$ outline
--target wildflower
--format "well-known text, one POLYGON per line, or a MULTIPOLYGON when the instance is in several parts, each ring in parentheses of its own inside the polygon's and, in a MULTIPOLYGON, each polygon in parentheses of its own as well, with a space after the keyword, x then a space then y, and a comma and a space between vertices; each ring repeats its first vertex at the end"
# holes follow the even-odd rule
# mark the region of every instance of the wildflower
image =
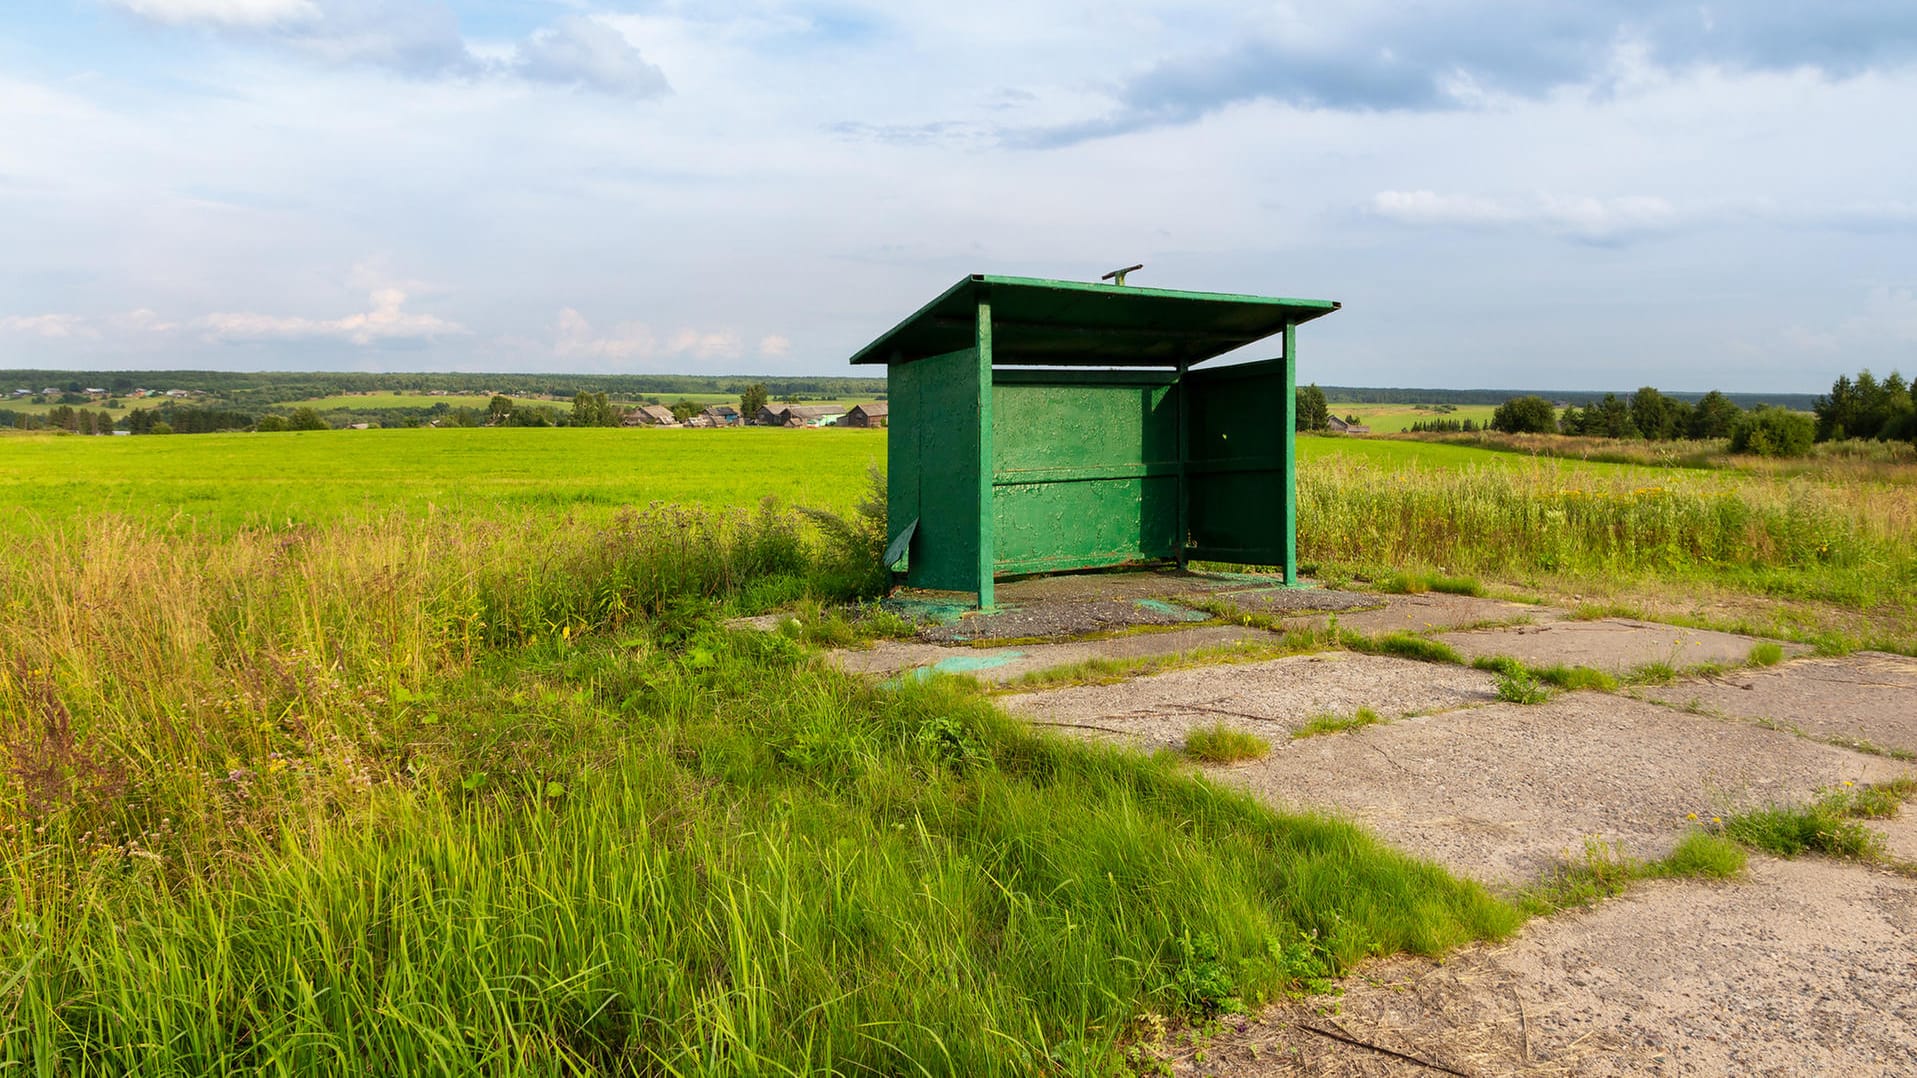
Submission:
POLYGON ((1692 812, 1687 814, 1687 820, 1695 821, 1699 819, 1698 813, 1692 812))

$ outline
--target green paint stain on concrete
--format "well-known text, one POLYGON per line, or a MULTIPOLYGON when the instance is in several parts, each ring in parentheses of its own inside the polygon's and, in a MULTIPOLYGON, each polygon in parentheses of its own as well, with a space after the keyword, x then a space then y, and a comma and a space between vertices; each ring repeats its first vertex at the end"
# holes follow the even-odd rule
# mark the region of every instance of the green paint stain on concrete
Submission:
POLYGON ((1208 615, 1202 612, 1179 606, 1158 599, 1142 599, 1134 601, 1136 607, 1159 614, 1170 616, 1182 621, 1203 621, 1208 615))

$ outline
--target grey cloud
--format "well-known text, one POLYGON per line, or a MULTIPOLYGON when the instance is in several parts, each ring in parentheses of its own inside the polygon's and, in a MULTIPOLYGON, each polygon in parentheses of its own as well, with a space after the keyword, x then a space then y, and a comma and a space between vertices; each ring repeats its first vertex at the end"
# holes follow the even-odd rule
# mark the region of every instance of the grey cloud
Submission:
POLYGON ((511 68, 517 75, 532 81, 587 88, 619 96, 642 99, 664 95, 670 88, 660 68, 648 62, 620 32, 599 21, 581 16, 565 16, 548 29, 539 31, 519 45, 511 68))
POLYGON ((1115 88, 1118 107, 1106 116, 1071 125, 1012 133, 1008 142, 1041 147, 1191 121, 1227 105, 1261 99, 1307 108, 1347 111, 1425 111, 1467 108, 1485 92, 1535 98, 1565 87, 1602 87, 1621 52, 1634 51, 1659 69, 1685 70, 1707 65, 1742 71, 1814 70, 1837 79, 1917 60, 1917 7, 1906 0, 1786 0, 1772 4, 1738 3, 1716 7, 1634 0, 1557 5, 1517 0, 1495 0, 1441 12, 1386 4, 1341 24, 1336 14, 1277 33, 1254 34, 1229 49, 1166 59, 1115 88))

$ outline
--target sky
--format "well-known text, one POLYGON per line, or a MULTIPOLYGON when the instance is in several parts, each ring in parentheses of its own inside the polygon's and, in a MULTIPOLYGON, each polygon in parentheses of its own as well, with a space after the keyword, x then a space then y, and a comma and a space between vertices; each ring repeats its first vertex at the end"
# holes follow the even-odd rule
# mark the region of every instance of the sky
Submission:
POLYGON ((30 0, 0 20, 0 367, 859 374, 847 356, 969 272, 1083 279, 1141 261, 1132 284, 1340 300, 1345 308, 1300 330, 1299 380, 1335 385, 1818 392, 1845 371, 1917 372, 1917 5, 1907 0, 1750 0, 1713 5, 1642 0, 1274 3, 1145 0, 617 3, 588 0, 30 0))

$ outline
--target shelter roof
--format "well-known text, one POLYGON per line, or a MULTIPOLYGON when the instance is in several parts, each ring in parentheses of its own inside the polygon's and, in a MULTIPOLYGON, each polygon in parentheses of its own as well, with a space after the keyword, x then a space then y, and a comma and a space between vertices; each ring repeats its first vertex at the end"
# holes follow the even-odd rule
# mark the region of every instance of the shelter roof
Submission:
POLYGON ((853 356, 852 364, 900 364, 974 346, 978 301, 990 299, 993 365, 1137 367, 1174 367, 1181 361, 1194 365, 1283 331, 1287 323, 1300 323, 1338 310, 1336 301, 1197 292, 975 274, 960 281, 853 356))

